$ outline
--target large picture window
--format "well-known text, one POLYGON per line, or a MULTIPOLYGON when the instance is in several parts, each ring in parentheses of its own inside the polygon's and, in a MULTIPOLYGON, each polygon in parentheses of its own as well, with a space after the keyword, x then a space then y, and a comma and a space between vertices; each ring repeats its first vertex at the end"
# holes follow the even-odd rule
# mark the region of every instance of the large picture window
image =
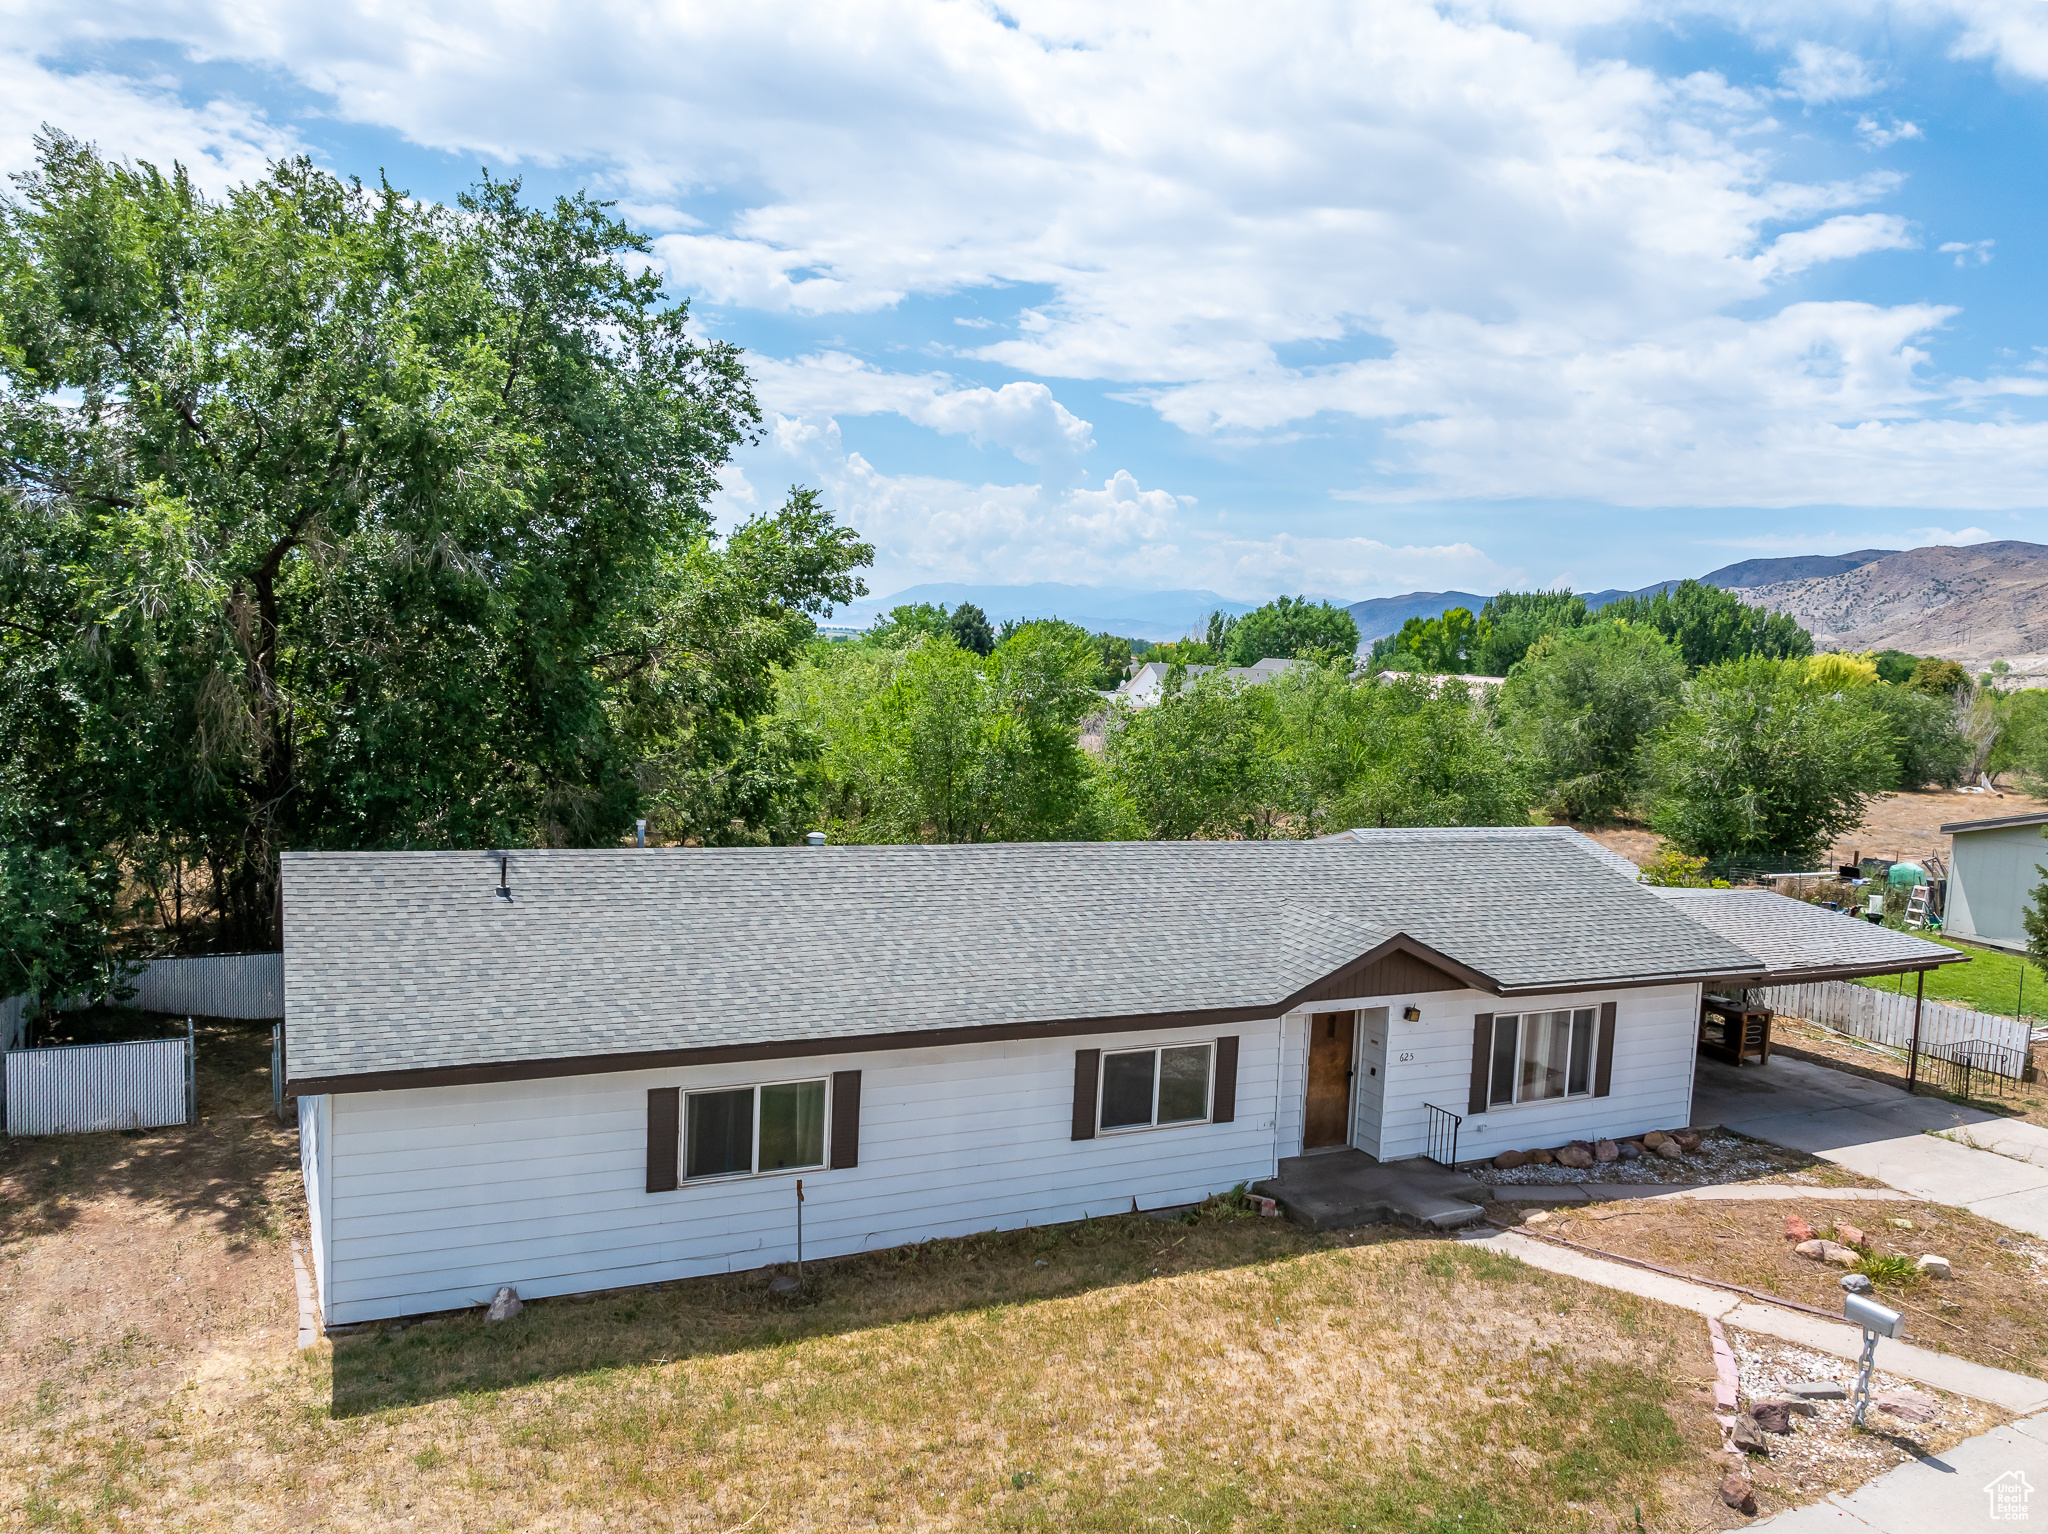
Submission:
POLYGON ((686 1094, 683 1131, 685 1180, 822 1167, 825 1163, 827 1082, 821 1080, 768 1084, 686 1094))
POLYGON ((1147 1128, 1206 1121, 1210 1115, 1214 1045, 1202 1044, 1107 1052, 1103 1053, 1099 1127, 1106 1131, 1147 1128))
POLYGON ((1488 1101, 1490 1107, 1554 1100, 1592 1094, 1598 1013, 1593 1008, 1495 1015, 1488 1101))

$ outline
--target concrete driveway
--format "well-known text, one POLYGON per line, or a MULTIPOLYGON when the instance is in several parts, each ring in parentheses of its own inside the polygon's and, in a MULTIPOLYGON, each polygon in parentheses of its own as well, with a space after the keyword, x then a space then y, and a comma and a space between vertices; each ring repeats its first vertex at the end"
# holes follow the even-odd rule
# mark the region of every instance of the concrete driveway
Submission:
POLYGON ((1812 1154, 1931 1202, 1960 1207, 2029 1234, 2048 1237, 2048 1129, 1957 1106, 1937 1097, 1908 1097, 1901 1089, 1781 1055, 1765 1066, 1735 1067, 1702 1057, 1697 1064, 1692 1122, 1720 1125, 1766 1141, 1812 1154))

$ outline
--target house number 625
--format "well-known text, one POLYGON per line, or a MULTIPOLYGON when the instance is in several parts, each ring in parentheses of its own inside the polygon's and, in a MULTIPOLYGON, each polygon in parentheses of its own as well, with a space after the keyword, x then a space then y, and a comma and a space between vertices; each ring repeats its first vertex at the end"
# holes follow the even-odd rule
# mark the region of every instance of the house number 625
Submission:
POLYGON ((1403 1063, 1412 1061, 1416 1058, 1413 1052, 1402 1051, 1398 1055, 1398 1061, 1403 1063))

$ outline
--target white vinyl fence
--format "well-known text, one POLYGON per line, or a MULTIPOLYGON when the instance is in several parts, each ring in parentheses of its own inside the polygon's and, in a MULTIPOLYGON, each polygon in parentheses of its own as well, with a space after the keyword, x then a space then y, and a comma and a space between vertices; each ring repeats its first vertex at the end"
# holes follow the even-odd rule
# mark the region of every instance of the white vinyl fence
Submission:
POLYGON ((179 1125, 189 1122, 193 1107, 193 1046, 189 1031, 187 1038, 9 1051, 5 1056, 6 1124, 9 1135, 85 1133, 179 1125))
MULTIPOLYGON (((1860 1038, 1903 1050, 1911 1048, 1914 1028, 1915 997, 1837 981, 1768 988, 1762 992, 1766 1005, 1777 1012, 1816 1022, 1860 1038)), ((1944 1053, 1954 1046, 1981 1041, 2012 1052, 2009 1058, 2022 1066, 2027 1059, 2031 1029, 2024 1021, 1927 1000, 1922 1004, 1920 1042, 1923 1052, 1944 1053)))

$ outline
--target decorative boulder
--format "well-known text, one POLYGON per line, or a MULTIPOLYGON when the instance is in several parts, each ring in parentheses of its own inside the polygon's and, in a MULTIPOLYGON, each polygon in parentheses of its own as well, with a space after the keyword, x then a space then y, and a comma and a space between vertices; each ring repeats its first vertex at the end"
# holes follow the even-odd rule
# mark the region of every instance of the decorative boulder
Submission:
POLYGON ((1681 1149, 1689 1153, 1697 1150, 1702 1142, 1702 1138, 1699 1133, 1689 1130, 1675 1132, 1668 1137, 1677 1142, 1681 1149))
POLYGON ((1916 1265, 1916 1270, 1927 1277, 1946 1280, 1952 1277, 1952 1267, 1947 1257, 1931 1254, 1920 1256, 1916 1265))
POLYGON ((1791 1403, 1783 1400, 1769 1400, 1752 1404, 1748 1412, 1762 1431, 1780 1435, 1791 1434, 1791 1403))
POLYGON ((1656 1154, 1665 1159, 1674 1161, 1682 1158, 1685 1152, 1675 1139, 1665 1138, 1660 1140, 1653 1148, 1656 1154))
POLYGON ((1834 1229, 1835 1239, 1845 1246, 1862 1247, 1868 1245, 1867 1235, 1859 1228, 1852 1225, 1838 1223, 1834 1229))
POLYGON ((1907 1421, 1921 1423, 1932 1421, 1939 1411, 1934 1400, 1917 1392, 1902 1389, 1883 1393, 1874 1398, 1873 1404, 1879 1410, 1907 1421))
POLYGON ((1809 1223, 1797 1214, 1785 1216, 1784 1225, 1784 1238, 1795 1243, 1805 1243, 1815 1239, 1815 1233, 1809 1223))
POLYGON ((1654 1150, 1668 1138, 1662 1131, 1653 1131, 1641 1136, 1641 1143, 1647 1150, 1654 1150))
POLYGON ((1642 1146, 1635 1141, 1624 1141, 1619 1143, 1617 1147, 1620 1159, 1626 1161, 1631 1161, 1640 1158, 1644 1153, 1642 1146))
POLYGON ((1767 1456, 1769 1452, 1768 1446, 1754 1418, 1745 1413, 1736 1417, 1731 1436, 1735 1447, 1749 1454, 1767 1456))
POLYGON ((1508 1150, 1494 1157, 1493 1165, 1499 1169, 1512 1169, 1520 1167, 1528 1163, 1530 1159, 1527 1153, 1517 1150, 1508 1150))
POLYGON ((1913 1223, 1910 1219, 1900 1218, 1889 1218, 1886 1223, 1893 1227, 1909 1231, 1915 1228, 1913 1223))
POLYGON ((1746 1478, 1732 1474, 1723 1478, 1720 1484, 1720 1496, 1726 1506, 1747 1516, 1756 1516, 1758 1507, 1751 1484, 1746 1478))
POLYGON ((1608 1139, 1601 1139, 1594 1145, 1594 1154, 1595 1160, 1601 1163, 1611 1163, 1618 1159, 1619 1152, 1615 1142, 1608 1139))
POLYGON ((517 1316, 524 1307, 514 1288, 502 1285, 496 1292, 488 1307, 485 1319, 489 1322, 501 1322, 517 1316))
POLYGON ((1874 1287, 1871 1280, 1866 1275, 1851 1273, 1843 1276, 1839 1282, 1842 1289, 1846 1292, 1854 1294, 1869 1294, 1874 1287))
POLYGON ((1587 1169, 1595 1163, 1592 1151, 1575 1143, 1566 1145, 1554 1153, 1557 1164, 1573 1169, 1587 1169))
POLYGON ((1859 1255, 1852 1250, 1825 1239, 1812 1239, 1797 1244, 1794 1248, 1796 1254, 1814 1261, 1834 1263, 1844 1267, 1849 1267, 1859 1260, 1859 1255))
POLYGON ((1545 1165, 1552 1164, 1555 1158, 1548 1149, 1537 1148, 1526 1153, 1530 1164, 1545 1165))

